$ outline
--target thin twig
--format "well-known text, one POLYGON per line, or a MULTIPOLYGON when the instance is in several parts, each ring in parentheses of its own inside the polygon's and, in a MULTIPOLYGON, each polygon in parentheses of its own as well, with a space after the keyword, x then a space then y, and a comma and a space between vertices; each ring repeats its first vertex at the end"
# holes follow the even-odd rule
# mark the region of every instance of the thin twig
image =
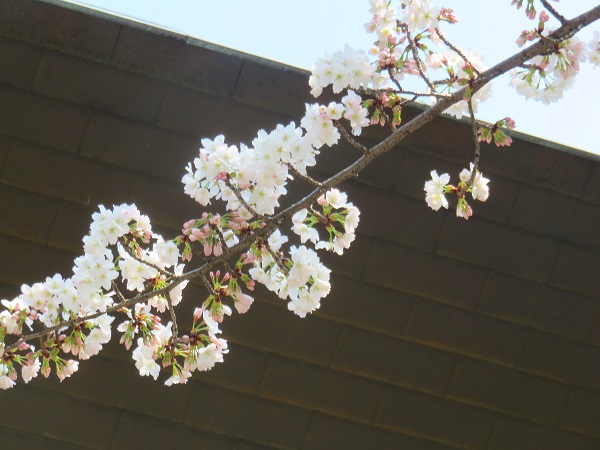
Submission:
POLYGON ((204 274, 203 273, 200 277, 200 278, 207 290, 210 294, 216 295, 216 293, 213 286, 210 283, 204 274))
POLYGON ((171 338, 173 343, 177 342, 178 336, 178 330, 177 319, 175 311, 169 294, 168 294, 164 297, 166 297, 169 311, 172 323, 171 326, 171 330, 172 334, 171 338))
POLYGON ((320 187, 322 186, 322 183, 318 181, 307 175, 305 175, 299 172, 291 163, 287 163, 287 168, 291 171, 293 175, 315 186, 320 187))
POLYGON ((439 28, 435 28, 435 31, 440 38, 444 43, 445 44, 462 58, 465 63, 470 65, 471 66, 478 77, 481 75, 480 73, 464 54, 461 50, 456 47, 446 39, 446 37, 440 32, 439 28))
POLYGON ((310 212, 319 219, 322 223, 326 223, 328 219, 319 212, 314 209, 312 205, 309 208, 310 212))
POLYGON ((268 242, 266 240, 262 242, 264 246, 267 251, 275 261, 275 262, 282 272, 283 272, 287 275, 289 273, 289 269, 282 263, 281 259, 271 248, 268 242))
MULTIPOLYGON (((226 240, 225 240, 224 236, 219 228, 215 226, 215 228, 214 229, 218 237, 221 244, 221 248, 227 248, 226 240)), ((227 260, 225 260, 222 262, 228 272, 233 273, 233 271, 229 264, 227 260)))
POLYGON ((264 220, 265 218, 264 216, 256 212, 255 209, 250 206, 243 197, 239 189, 233 186, 228 178, 225 178, 223 181, 229 189, 233 191, 235 195, 238 200, 247 210, 249 212, 257 219, 264 220))
POLYGON ((343 137, 354 147, 360 151, 365 155, 367 154, 368 150, 365 146, 356 141, 339 122, 340 121, 334 120, 333 122, 334 126, 338 129, 343 137))
POLYGON ((398 92, 403 92, 403 88, 401 86, 399 82, 395 77, 391 69, 391 67, 387 67, 387 71, 389 76, 392 81, 396 86, 398 88, 398 92))
POLYGON ((429 79, 425 74, 422 68, 422 63, 418 55, 418 50, 410 32, 409 31, 407 26, 404 23, 402 26, 403 30, 406 34, 416 67, 421 77, 425 82, 431 91, 435 91, 435 87, 429 79))
POLYGON ((473 167, 470 178, 464 191, 465 193, 472 186, 476 176, 478 169, 479 162, 480 158, 480 145, 477 134, 477 123, 474 112, 471 98, 467 102, 469 112, 471 120, 472 136, 474 143, 474 150, 473 167))
POLYGON ((117 297, 121 302, 125 301, 125 298, 120 291, 114 281, 111 281, 111 285, 112 289, 117 297))
POLYGON ((555 18, 561 22, 561 25, 564 25, 567 21, 567 19, 559 13, 554 8, 547 0, 540 0, 543 5, 555 18))
POLYGON ((119 241, 127 253, 135 260, 152 268, 156 270, 161 274, 167 277, 176 278, 176 275, 170 272, 163 269, 158 266, 143 259, 137 256, 127 244, 123 238, 119 238, 119 241))
POLYGON ((404 106, 406 104, 414 102, 417 98, 417 96, 415 96, 411 99, 406 99, 400 102, 399 105, 400 106, 404 106))
POLYGON ((450 85, 457 81, 457 77, 455 76, 453 77, 449 77, 445 79, 440 80, 436 80, 432 82, 435 85, 450 85))

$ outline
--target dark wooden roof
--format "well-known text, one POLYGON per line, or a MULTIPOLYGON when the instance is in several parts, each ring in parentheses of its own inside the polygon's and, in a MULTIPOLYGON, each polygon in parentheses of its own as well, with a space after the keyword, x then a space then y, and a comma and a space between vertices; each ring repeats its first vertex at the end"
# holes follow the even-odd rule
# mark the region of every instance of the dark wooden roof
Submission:
MULTIPOLYGON (((502 449, 600 449, 600 165, 597 158, 533 139, 518 139, 510 149, 485 148, 482 170, 493 179, 490 201, 475 205, 475 216, 467 222, 455 218, 452 211, 434 213, 425 206, 422 186, 432 168, 457 174, 470 158, 469 128, 462 123, 441 118, 403 141, 397 149, 378 160, 355 181, 344 186, 363 213, 359 236, 345 257, 327 256, 326 262, 333 271, 333 290, 317 313, 302 320, 287 311, 285 304, 270 295, 260 295, 248 315, 232 317, 222 327, 232 349, 223 364, 181 386, 169 387, 139 376, 128 353, 114 342, 100 356, 81 363, 79 373, 67 381, 39 380, 0 393, 0 448, 78 448, 355 449, 418 449, 477 448, 502 449)), ((12 299, 21 286, 60 272, 68 275, 96 205, 134 201, 166 235, 174 235, 185 220, 200 215, 196 204, 182 193, 180 179, 201 138, 224 133, 230 143, 249 142, 257 130, 299 119, 309 98, 306 72, 130 21, 54 1, 0 0, 0 296, 12 299)), ((319 173, 330 174, 356 155, 345 147, 326 152, 319 173)), ((181 308, 189 313, 203 293, 192 285, 181 308)))

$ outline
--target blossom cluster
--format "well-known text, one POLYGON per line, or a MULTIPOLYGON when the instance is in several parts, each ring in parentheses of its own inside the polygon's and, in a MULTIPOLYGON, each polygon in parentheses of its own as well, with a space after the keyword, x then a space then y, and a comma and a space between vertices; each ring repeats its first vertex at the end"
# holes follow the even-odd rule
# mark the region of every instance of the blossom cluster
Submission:
MULTIPOLYGON (((141 291, 149 280, 160 278, 159 272, 175 265, 179 257, 177 247, 171 242, 166 242, 158 235, 153 234, 148 217, 141 214, 135 205, 123 204, 110 209, 99 206, 100 211, 93 214, 89 234, 83 239, 85 254, 74 259, 73 274, 69 279, 57 274, 31 286, 24 284, 21 289, 21 294, 11 301, 1 300, 6 309, 0 312, 0 387, 5 388, 13 386, 17 376, 15 364, 22 366, 22 379, 27 382, 40 373, 48 377, 53 362, 57 375, 61 380, 75 372, 79 362, 63 357, 70 354, 84 360, 96 355, 111 338, 111 327, 114 317, 106 313, 115 301, 115 282, 121 282, 129 291, 141 291), (46 329, 45 339, 37 350, 23 339, 25 325, 30 331, 46 329), (116 246, 118 250, 118 263, 111 248, 116 246), (144 249, 141 244, 149 244, 154 241, 152 249, 144 249), (65 323, 73 325, 70 333, 65 323), (12 339, 13 344, 7 344, 7 339, 12 339)), ((177 291, 171 291, 173 301, 179 301, 177 291)))
POLYGON ((441 53, 431 53, 426 60, 430 68, 435 69, 444 69, 448 75, 447 81, 444 86, 450 92, 459 90, 466 86, 465 99, 456 103, 443 112, 447 113, 459 119, 468 114, 468 109, 467 100, 470 100, 474 112, 477 112, 478 105, 491 97, 492 95, 491 83, 486 84, 473 94, 470 84, 478 77, 477 73, 483 72, 487 68, 484 64, 480 54, 466 50, 462 52, 468 59, 465 60, 453 50, 448 49, 441 53))
POLYGON ((292 229, 300 238, 302 243, 309 241, 313 243, 316 249, 324 249, 335 252, 340 256, 355 238, 355 231, 358 225, 360 212, 348 199, 346 194, 336 189, 332 189, 316 201, 321 207, 322 211, 318 212, 313 209, 303 209, 294 214, 292 219, 293 225, 292 229), (328 234, 328 241, 321 240, 315 224, 323 225, 328 234))
POLYGON ((320 300, 329 293, 331 288, 330 281, 330 270, 323 265, 315 251, 304 246, 291 246, 289 253, 290 257, 283 263, 278 259, 281 252, 282 245, 288 241, 287 237, 276 232, 269 239, 265 246, 260 243, 250 250, 254 257, 254 266, 249 272, 253 279, 264 285, 271 291, 277 293, 280 298, 289 298, 288 309, 299 316, 304 317, 320 307, 320 300))
MULTIPOLYGON (((546 54, 537 56, 528 61, 522 68, 512 71, 512 77, 510 83, 518 93, 528 98, 547 104, 555 102, 563 97, 564 91, 571 88, 580 69, 580 63, 588 60, 595 65, 600 65, 600 32, 595 31, 593 40, 587 45, 575 36, 569 38, 556 44, 552 51, 546 54)), ((553 29, 547 28, 545 24, 550 18, 549 14, 544 10, 537 14, 532 0, 528 0, 526 11, 527 16, 532 20, 538 17, 538 24, 535 29, 522 31, 516 42, 521 48, 525 43, 543 39, 552 39, 553 29)), ((512 2, 519 8, 522 4, 522 0, 512 2)))
POLYGON ((311 94, 315 97, 320 96, 324 88, 332 84, 333 93, 339 93, 347 87, 356 89, 362 86, 366 86, 373 82, 375 75, 375 70, 365 52, 353 49, 347 45, 344 50, 335 52, 332 55, 326 54, 315 62, 309 81, 309 85, 311 88, 311 94))
POLYGON ((447 194, 456 194, 458 201, 456 209, 456 216, 466 219, 472 216, 473 212, 465 197, 466 193, 471 193, 473 199, 485 202, 489 196, 489 188, 488 184, 490 180, 486 178, 478 171, 473 172, 474 168, 472 163, 469 169, 463 169, 459 175, 460 181, 456 187, 450 184, 450 176, 446 173, 438 175, 436 170, 431 172, 431 179, 426 182, 424 188, 426 195, 426 201, 429 207, 436 211, 443 207, 447 209, 449 205, 448 201, 445 196, 447 194))
MULTIPOLYGON (((131 355, 141 376, 151 376, 156 380, 160 372, 161 366, 156 362, 162 359, 162 366, 171 368, 172 374, 165 382, 167 386, 186 383, 194 371, 203 371, 210 370, 217 362, 223 362, 223 355, 228 352, 227 341, 217 336, 221 331, 208 310, 197 308, 194 313, 194 321, 190 335, 185 335, 178 339, 173 340, 172 326, 170 322, 165 326, 158 322, 145 336, 137 339, 137 346, 131 355)), ((136 304, 136 315, 149 315, 149 309, 146 305, 136 304)), ((129 327, 129 323, 125 322, 119 326, 119 331, 126 331, 129 327)))

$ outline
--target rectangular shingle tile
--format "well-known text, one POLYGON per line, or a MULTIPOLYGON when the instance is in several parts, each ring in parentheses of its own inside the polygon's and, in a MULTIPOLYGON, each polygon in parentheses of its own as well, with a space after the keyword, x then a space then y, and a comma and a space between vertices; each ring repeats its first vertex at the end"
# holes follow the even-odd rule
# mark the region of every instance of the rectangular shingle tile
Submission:
POLYGON ((0 428, 0 441, 5 448, 10 449, 24 449, 28 448, 32 449, 39 448, 44 448, 46 439, 43 437, 32 433, 31 430, 25 431, 19 431, 7 428, 0 428))
POLYGON ((46 51, 42 57, 33 90, 37 93, 106 112, 136 119, 153 124, 156 117, 165 87, 165 83, 142 76, 138 76, 121 70, 81 59, 58 53, 46 51))
POLYGON ((600 161, 595 161, 592 166, 583 197, 585 200, 590 201, 596 204, 600 204, 600 161))
POLYGON ((114 165, 152 175, 178 183, 186 172, 185 167, 198 155, 199 141, 195 138, 160 129, 150 125, 100 113, 93 113, 82 141, 81 154, 90 158, 100 160, 114 165))
POLYGON ((0 133, 16 137, 70 152, 76 153, 81 142, 89 117, 89 110, 83 107, 45 97, 7 86, 0 86, 0 133))
MULTIPOLYGON (((361 152, 353 147, 342 138, 335 146, 326 149, 316 156, 316 165, 308 170, 309 175, 313 175, 317 179, 321 181, 325 180, 343 170, 362 156, 361 152)), ((384 173, 381 177, 380 184, 384 185, 389 183, 389 176, 384 173)), ((358 175, 361 183, 365 180, 369 185, 368 178, 364 177, 360 178, 363 172, 358 175)), ((340 190, 345 190, 341 186, 340 190)))
MULTIPOLYGON (((255 302, 249 312, 243 315, 234 315, 223 324, 222 329, 228 338, 232 340, 254 348, 289 356, 322 365, 328 365, 334 352, 341 328, 340 324, 309 315, 305 318, 300 318, 284 307, 276 306, 260 302, 255 302), (264 317, 269 317, 269 326, 264 325, 264 317)), ((270 293, 266 295, 275 296, 270 293)))
POLYGON ((596 318, 595 323, 592 329, 590 336, 590 342, 595 345, 600 346, 600 316, 599 314, 596 318))
POLYGON ((566 385, 507 368, 470 359, 461 359, 458 363, 447 395, 451 398, 515 416, 550 425, 554 425, 558 420, 570 388, 566 385))
POLYGON ((558 380, 567 383, 592 389, 600 392, 600 348, 589 344, 578 342, 544 333, 534 331, 527 339, 523 352, 519 361, 519 367, 523 370, 558 380))
POLYGON ((200 447, 210 449, 236 450, 239 444, 234 439, 209 432, 203 431, 179 424, 172 421, 162 420, 150 416, 124 411, 120 418, 113 442, 110 448, 116 450, 128 450, 138 448, 150 449, 155 448, 171 448, 175 443, 182 448, 196 448, 200 447))
POLYGON ((467 221, 454 217, 448 216, 438 243, 437 253, 474 264, 504 272, 508 272, 522 277, 544 282, 549 280, 560 246, 558 242, 538 235, 479 219, 475 217, 467 221))
POLYGON ((365 377, 427 392, 443 394, 451 377, 457 355, 395 338, 387 337, 382 335, 346 327, 342 332, 331 364, 332 368, 365 376, 365 377))
POLYGON ((362 211, 367 211, 361 215, 359 231, 364 234, 373 236, 382 240, 428 251, 434 251, 444 220, 444 214, 436 214, 432 211, 422 202, 386 191, 368 188, 357 184, 349 184, 346 190, 349 200, 362 211))
POLYGON ((497 362, 508 365, 515 365, 528 332, 525 328, 496 319, 474 312, 426 300, 416 300, 406 331, 407 336, 431 346, 442 348, 479 359, 497 362))
POLYGON ((112 53, 120 27, 118 23, 93 15, 74 10, 72 6, 47 3, 34 0, 5 0, 0 5, 0 34, 30 43, 103 62, 108 62, 112 53))
POLYGON ((515 450, 547 449, 587 449, 591 450, 598 449, 600 445, 600 441, 551 427, 543 426, 530 422, 512 418, 500 416, 488 448, 491 450, 504 450, 508 449, 515 450))
POLYGON ((479 310, 489 315, 513 322, 576 339, 585 340, 589 335, 600 309, 600 304, 593 299, 570 292, 511 276, 498 273, 491 271, 487 280, 478 306, 479 310))
POLYGON ((462 448, 484 448, 490 437, 495 421, 495 414, 472 406, 429 395, 400 388, 389 387, 384 391, 381 404, 374 422, 376 425, 419 436, 462 448))
POLYGON ((596 232, 600 227, 600 205, 596 205, 565 195, 531 187, 521 189, 511 217, 511 225, 533 231, 560 240, 595 248, 600 248, 600 235, 596 232))
POLYGON ((560 420, 560 426, 565 429, 600 439, 600 429, 598 425, 600 422, 600 394, 583 389, 577 388, 573 388, 569 395, 568 400, 560 420))
POLYGON ((330 370, 325 368, 273 355, 269 362, 260 392, 262 396, 281 400, 308 408, 367 423, 371 422, 381 395, 381 385, 365 378, 330 370))
POLYGON ((357 234, 355 241, 351 245, 349 249, 345 250, 343 256, 333 252, 320 252, 319 257, 323 264, 334 272, 338 274, 357 279, 361 278, 364 271, 374 241, 371 237, 361 234, 357 234))
POLYGON ((29 90, 32 86, 43 50, 41 48, 33 46, 7 38, 0 37, 0 61, 10 61, 10 64, 5 64, 0 74, 0 83, 4 83, 25 90, 29 90))
POLYGON ((160 30, 141 24, 135 24, 135 26, 123 26, 118 37, 111 63, 116 66, 135 73, 139 73, 221 96, 232 97, 244 60, 240 53, 212 44, 192 39, 186 36, 160 30))
POLYGON ((9 154, 11 145, 14 138, 6 136, 0 134, 0 176, 2 175, 4 168, 6 160, 9 154))
POLYGON ((295 449, 301 446, 308 428, 311 413, 305 410, 258 397, 246 395, 209 385, 198 383, 190 401, 190 406, 184 422, 187 426, 235 436, 254 442, 274 446, 278 448, 295 449))
POLYGON ((75 444, 68 443, 62 440, 47 439, 45 447, 44 445, 44 450, 86 450, 90 447, 86 447, 75 444))
MULTIPOLYGON (((229 352, 224 356, 225 364, 218 364, 210 370, 202 373, 201 378, 202 382, 205 382, 231 388, 240 391, 246 391, 252 393, 258 392, 266 367, 270 354, 264 351, 255 350, 236 342, 235 344, 229 346, 229 352)), ((229 334, 225 332, 224 336, 231 342, 229 334)))
POLYGON ((65 393, 69 396, 82 398, 92 402, 163 418, 171 421, 182 422, 189 404, 188 400, 193 391, 193 382, 168 387, 163 384, 165 379, 171 374, 166 369, 156 381, 150 377, 144 377, 140 376, 133 360, 123 363, 98 356, 86 361, 81 361, 77 376, 73 376, 65 386, 65 393))
POLYGON ((68 202, 63 200, 60 203, 56 217, 48 243, 50 246, 73 252, 78 254, 83 252, 83 244, 82 239, 89 234, 92 221, 92 214, 100 210, 98 208, 86 208, 76 203, 68 202))
POLYGON ((37 194, 3 184, 0 184, 0 202, 3 212, 0 216, 0 233, 11 235, 43 244, 47 243, 58 211, 59 201, 50 197, 37 194))
POLYGON ((401 336, 404 332, 414 300, 413 296, 391 289, 363 282, 334 273, 331 278, 332 290, 321 302, 321 307, 316 314, 322 317, 393 336, 401 336))
POLYGON ((552 276, 551 285, 596 298, 600 298, 600 284, 598 281, 600 262, 600 250, 593 250, 588 248, 567 244, 563 244, 552 276))
POLYGON ((397 449, 404 448, 418 450, 428 450, 428 441, 397 433, 347 421, 322 414, 316 413, 313 417, 302 450, 343 450, 356 448, 371 449, 397 449))
MULTIPOLYGON (((464 143, 471 141, 471 128, 466 124, 447 118, 438 117, 408 136, 402 141, 402 145, 412 150, 438 157, 441 153, 444 159, 458 162, 463 165, 472 159, 472 153, 471 146, 464 143), (440 145, 440 136, 443 136, 443 145, 440 145)), ((405 119, 403 123, 408 123, 405 119)))
POLYGON ((45 280, 49 276, 59 273, 67 277, 71 275, 74 255, 75 254, 56 249, 52 249, 43 245, 0 234, 0 247, 2 250, 2 261, 0 273, 0 283, 16 286, 26 283, 40 282, 45 280), (35 258, 30 257, 30 255, 35 254, 35 258))
POLYGON ((447 303, 455 304, 466 307, 472 306, 476 303, 486 276, 486 270, 478 267, 469 265, 450 259, 376 240, 365 268, 364 279, 368 282, 435 299, 447 303))
POLYGON ((234 99, 241 102, 264 109, 281 113, 296 118, 297 123, 304 114, 305 110, 305 103, 314 103, 315 99, 309 93, 310 88, 308 82, 309 72, 292 67, 283 66, 277 63, 258 61, 249 59, 244 62, 235 90, 234 99))
POLYGON ((128 201, 133 202, 137 205, 141 212, 149 216, 153 224, 158 224, 173 230, 181 230, 183 223, 191 219, 200 217, 204 211, 211 210, 198 204, 190 197, 183 192, 183 184, 174 182, 166 181, 155 177, 142 174, 138 174, 134 181, 128 201))
POLYGON ((235 102, 229 99, 176 86, 170 86, 165 93, 156 124, 160 127, 197 137, 213 139, 218 135, 222 134, 226 137, 225 142, 230 145, 239 145, 241 141, 249 146, 261 128, 270 131, 279 123, 286 124, 291 120, 283 115, 273 113, 240 103, 235 102), (242 121, 232 119, 244 117, 242 121))
POLYGON ((34 422, 37 434, 50 438, 61 439, 68 435, 71 443, 98 449, 108 448, 112 440, 121 412, 117 409, 57 394, 56 393, 22 385, 11 390, 1 392, 0 399, 4 405, 12 404, 27 405, 27 407, 5 408, 0 408, 0 425, 23 431, 29 431, 34 422))
POLYGON ((7 184, 85 205, 95 206, 101 203, 108 205, 118 204, 126 200, 130 192, 135 174, 129 173, 122 169, 100 162, 19 140, 14 140, 2 177, 2 182, 7 184))
POLYGON ((529 142, 523 139, 514 139, 510 149, 504 150, 495 148, 485 153, 484 163, 490 172, 509 178, 525 182, 529 184, 578 197, 582 196, 594 161, 581 155, 572 154, 552 148, 539 143, 529 142))
MULTIPOLYGON (((374 160, 358 175, 357 182, 361 184, 388 190, 393 190, 398 176, 406 156, 406 150, 402 147, 398 145, 386 153, 378 157, 374 160)), ((374 145, 377 141, 366 141, 361 141, 368 147, 374 145)), ((355 148, 353 151, 356 158, 358 152, 355 148)), ((318 158, 317 165, 320 165, 318 158)))

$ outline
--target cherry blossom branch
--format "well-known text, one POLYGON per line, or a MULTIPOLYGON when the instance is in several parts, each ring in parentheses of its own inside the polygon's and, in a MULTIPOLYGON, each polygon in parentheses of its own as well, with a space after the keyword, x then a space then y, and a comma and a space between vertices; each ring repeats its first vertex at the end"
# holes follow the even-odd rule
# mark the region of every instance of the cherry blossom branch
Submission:
MULTIPOLYGON (((25 342, 65 328, 76 326, 82 323, 120 310, 138 303, 144 302, 157 295, 165 295, 184 281, 199 277, 204 278, 208 272, 234 254, 247 250, 257 238, 265 239, 296 212, 308 207, 329 189, 345 181, 355 177, 377 157, 393 149, 396 144, 440 115, 444 110, 463 99, 466 87, 446 97, 407 123, 399 127, 388 137, 368 150, 356 161, 324 182, 305 197, 268 219, 263 227, 247 235, 236 244, 223 250, 221 255, 215 256, 201 266, 181 275, 163 288, 139 294, 134 297, 111 306, 102 311, 69 320, 35 333, 21 336, 17 342, 4 350, 9 351, 17 347, 19 343, 25 342)), ((547 39, 540 40, 482 73, 480 77, 473 81, 471 87, 474 93, 493 79, 523 64, 530 59, 551 49, 555 39, 564 39, 600 18, 600 5, 571 20, 568 20, 552 34, 553 40, 547 39)))

